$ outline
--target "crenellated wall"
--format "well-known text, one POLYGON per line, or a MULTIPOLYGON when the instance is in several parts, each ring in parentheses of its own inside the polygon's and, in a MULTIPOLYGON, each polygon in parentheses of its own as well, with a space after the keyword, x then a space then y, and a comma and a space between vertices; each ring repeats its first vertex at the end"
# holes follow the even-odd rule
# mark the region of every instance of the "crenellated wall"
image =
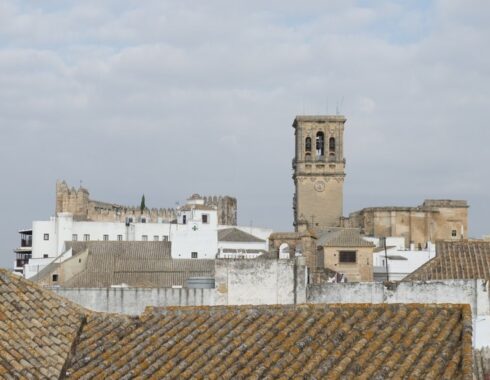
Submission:
MULTIPOLYGON (((100 221, 112 221, 125 222, 127 217, 137 221, 144 217, 148 223, 165 222, 171 222, 177 218, 176 209, 172 208, 157 208, 145 209, 142 214, 139 206, 127 206, 116 204, 91 200, 87 189, 80 187, 76 189, 73 187, 70 188, 65 181, 58 181, 56 185, 56 214, 63 212, 69 212, 73 214, 75 220, 100 221)), ((216 207, 218 215, 218 223, 222 225, 237 225, 237 199, 229 196, 203 196, 205 206, 216 207)))

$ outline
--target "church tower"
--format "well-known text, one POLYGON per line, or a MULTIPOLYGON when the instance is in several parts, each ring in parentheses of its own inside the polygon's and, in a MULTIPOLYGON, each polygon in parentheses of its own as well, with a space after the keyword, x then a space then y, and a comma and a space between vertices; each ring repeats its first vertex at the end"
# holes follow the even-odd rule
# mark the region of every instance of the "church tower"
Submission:
POLYGON ((343 186, 345 174, 345 160, 343 152, 343 143, 344 125, 346 120, 345 116, 297 116, 294 121, 293 126, 295 130, 295 157, 293 161, 295 192, 293 203, 295 229, 297 230, 299 221, 303 220, 308 222, 310 226, 316 229, 339 226, 340 219, 343 215, 343 186))

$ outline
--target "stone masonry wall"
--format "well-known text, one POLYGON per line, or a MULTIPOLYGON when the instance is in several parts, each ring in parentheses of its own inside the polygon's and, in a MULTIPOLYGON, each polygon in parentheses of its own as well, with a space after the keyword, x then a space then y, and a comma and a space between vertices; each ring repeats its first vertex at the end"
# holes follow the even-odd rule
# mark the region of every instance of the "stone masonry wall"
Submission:
MULTIPOLYGON (((96 201, 89 199, 89 191, 81 186, 79 189, 71 188, 63 181, 58 181, 56 187, 56 213, 65 212, 69 212, 73 214, 75 219, 81 220, 100 221, 108 221, 125 222, 127 217, 131 217, 135 221, 144 216, 148 222, 170 222, 176 219, 176 209, 172 208, 159 208, 145 209, 142 214, 139 206, 126 206, 110 203, 96 201)), ((237 225, 237 199, 227 196, 203 196, 205 205, 217 208, 218 218, 218 223, 224 225, 237 225)))

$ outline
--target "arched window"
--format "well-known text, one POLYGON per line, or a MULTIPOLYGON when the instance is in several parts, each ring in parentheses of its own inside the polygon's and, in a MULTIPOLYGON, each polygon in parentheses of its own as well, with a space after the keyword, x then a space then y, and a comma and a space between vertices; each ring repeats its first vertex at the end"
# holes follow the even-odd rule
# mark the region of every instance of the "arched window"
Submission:
POLYGON ((323 157, 324 155, 324 133, 320 131, 320 132, 317 133, 316 138, 316 151, 317 157, 323 157))
POLYGON ((305 141, 305 151, 307 152, 311 152, 311 138, 309 137, 307 137, 305 141))
POLYGON ((329 140, 329 151, 331 152, 335 152, 336 146, 335 138, 333 137, 332 136, 329 140))

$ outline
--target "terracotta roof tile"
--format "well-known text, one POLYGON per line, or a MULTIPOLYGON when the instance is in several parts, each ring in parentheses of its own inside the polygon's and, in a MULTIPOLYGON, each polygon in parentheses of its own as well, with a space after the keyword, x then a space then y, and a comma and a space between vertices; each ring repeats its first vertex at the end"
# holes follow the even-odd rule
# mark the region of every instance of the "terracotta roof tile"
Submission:
POLYGON ((113 379, 191 379, 244 379, 306 378, 317 379, 353 378, 360 379, 416 378, 431 379, 471 379, 473 370, 472 325, 470 305, 387 304, 383 305, 288 305, 149 308, 139 317, 89 312, 76 306, 30 282, 1 270, 0 278, 0 377, 5 379, 34 378, 113 379))
POLYGON ((466 240, 457 242, 441 241, 436 243, 437 256, 403 279, 403 281, 422 281, 448 279, 490 279, 490 242, 486 241, 470 241, 466 240))
POLYGON ((363 239, 360 233, 359 229, 334 228, 327 230, 323 231, 320 236, 317 243, 318 246, 335 247, 374 247, 376 246, 372 243, 363 239))
POLYGON ((218 231, 218 241, 233 242, 265 242, 265 241, 251 234, 245 232, 237 228, 225 228, 227 229, 222 229, 218 231))

